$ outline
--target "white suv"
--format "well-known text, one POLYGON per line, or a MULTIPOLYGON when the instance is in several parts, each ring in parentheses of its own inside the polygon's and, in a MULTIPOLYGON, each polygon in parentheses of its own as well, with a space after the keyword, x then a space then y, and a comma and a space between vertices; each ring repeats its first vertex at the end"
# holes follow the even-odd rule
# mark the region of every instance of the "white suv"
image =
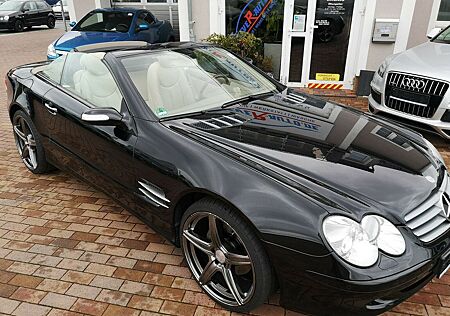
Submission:
POLYGON ((450 140, 450 26, 442 31, 434 29, 429 35, 430 41, 401 53, 388 57, 378 69, 371 83, 371 93, 369 97, 369 111, 401 122, 412 127, 437 133, 450 140))

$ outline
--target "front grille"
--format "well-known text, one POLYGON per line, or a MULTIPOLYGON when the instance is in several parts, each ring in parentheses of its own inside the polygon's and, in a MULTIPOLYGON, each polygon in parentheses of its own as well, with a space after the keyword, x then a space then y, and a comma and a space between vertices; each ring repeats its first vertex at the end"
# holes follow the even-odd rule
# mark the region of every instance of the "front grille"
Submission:
POLYGON ((406 215, 405 218, 406 224, 418 238, 424 242, 431 242, 445 233, 450 229, 450 220, 448 216, 450 205, 450 185, 448 185, 448 175, 446 174, 439 192, 434 195, 434 196, 406 215))
POLYGON ((449 87, 448 83, 439 80, 394 72, 390 72, 387 76, 387 80, 385 92, 385 104, 386 106, 395 110, 419 117, 430 118, 434 115, 449 87))

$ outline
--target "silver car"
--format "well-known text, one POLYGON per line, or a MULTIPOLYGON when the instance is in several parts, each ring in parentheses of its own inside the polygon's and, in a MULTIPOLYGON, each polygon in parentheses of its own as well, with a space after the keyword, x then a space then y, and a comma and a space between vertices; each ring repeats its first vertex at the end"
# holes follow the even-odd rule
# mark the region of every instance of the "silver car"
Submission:
POLYGON ((434 33, 430 41, 401 53, 388 57, 378 69, 371 83, 371 93, 369 97, 369 111, 395 120, 418 129, 434 132, 450 140, 450 26, 438 33, 434 30, 430 34, 434 33))

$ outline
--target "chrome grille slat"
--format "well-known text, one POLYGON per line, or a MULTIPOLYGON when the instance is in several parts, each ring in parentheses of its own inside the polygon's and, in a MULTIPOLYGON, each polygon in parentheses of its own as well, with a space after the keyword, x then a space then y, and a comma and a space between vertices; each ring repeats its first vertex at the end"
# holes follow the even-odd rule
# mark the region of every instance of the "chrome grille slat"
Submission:
POLYGON ((440 236, 450 229, 450 223, 445 223, 445 224, 440 226, 436 229, 425 235, 421 238, 424 242, 428 242, 432 241, 440 236))
POLYGON ((429 118, 433 117, 440 105, 444 96, 449 88, 449 83, 439 80, 421 77, 413 75, 395 72, 389 72, 387 75, 385 94, 384 94, 386 106, 400 112, 415 116, 429 118), (418 80, 424 83, 423 87, 408 85, 405 79, 418 80), (395 100, 390 97, 400 96, 407 94, 406 100, 395 100), (427 106, 420 105, 421 103, 427 106))
POLYGON ((418 216, 409 222, 408 225, 411 229, 415 229, 421 226, 432 219, 436 216, 443 211, 440 208, 435 205, 432 206, 432 207, 425 212, 421 213, 422 214, 418 216))
POLYGON ((418 228, 419 229, 415 229, 414 232, 418 237, 420 237, 432 231, 436 228, 441 224, 445 222, 447 220, 443 217, 437 216, 434 218, 418 228))
POLYGON ((405 215, 404 217, 406 224, 418 238, 424 242, 431 242, 450 230, 450 218, 447 218, 444 209, 444 192, 450 191, 449 178, 447 171, 441 185, 437 193, 417 207, 405 215))

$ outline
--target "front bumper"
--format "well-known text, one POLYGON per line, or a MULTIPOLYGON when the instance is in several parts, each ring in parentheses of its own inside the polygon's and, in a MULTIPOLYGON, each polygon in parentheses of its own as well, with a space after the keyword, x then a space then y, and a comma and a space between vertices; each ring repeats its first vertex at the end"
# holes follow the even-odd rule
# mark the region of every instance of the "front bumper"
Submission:
MULTIPOLYGON (((284 248, 272 245, 268 250, 277 274, 281 292, 280 303, 283 307, 304 313, 318 315, 376 315, 384 312, 399 304, 417 292, 429 282, 432 278, 441 274, 450 263, 450 238, 447 237, 427 253, 433 254, 419 263, 412 265, 400 265, 405 268, 382 278, 373 273, 378 267, 370 269, 366 276, 367 280, 356 280, 355 275, 359 274, 362 269, 344 267, 338 263, 333 254, 321 257, 311 256, 288 250, 284 248), (445 249, 437 253, 436 249, 445 249)), ((387 266, 379 270, 381 274, 396 270, 387 266)), ((420 255, 424 254, 419 250, 420 255)))
POLYGON ((368 99, 369 103, 369 112, 392 119, 412 128, 426 132, 430 132, 441 136, 446 139, 450 139, 450 122, 442 121, 442 120, 446 113, 446 110, 450 112, 450 108, 443 107, 443 104, 447 104, 450 97, 450 93, 447 93, 447 97, 444 98, 439 108, 431 118, 427 118, 416 116, 387 107, 384 103, 384 95, 385 79, 387 75, 383 78, 380 78, 376 73, 373 80, 371 83, 371 89, 372 93, 370 94, 368 99), (373 96, 375 92, 376 96, 373 96))
POLYGON ((8 21, 0 21, 0 29, 12 29, 14 28, 14 24, 10 20, 8 21))

